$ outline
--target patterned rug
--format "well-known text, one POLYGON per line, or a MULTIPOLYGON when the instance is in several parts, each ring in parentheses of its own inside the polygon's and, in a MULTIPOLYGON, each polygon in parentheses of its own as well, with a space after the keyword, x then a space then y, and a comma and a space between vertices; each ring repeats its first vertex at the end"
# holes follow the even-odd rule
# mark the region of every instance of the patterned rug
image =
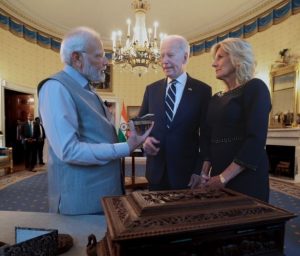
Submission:
POLYGON ((300 184, 294 184, 285 182, 270 178, 270 189, 275 191, 283 193, 287 195, 292 196, 296 198, 300 199, 300 184))
POLYGON ((13 173, 3 176, 0 177, 0 190, 10 185, 20 181, 24 179, 28 178, 41 173, 41 172, 46 170, 46 167, 38 167, 34 169, 38 172, 32 172, 24 170, 20 171, 17 171, 13 173))
POLYGON ((3 211, 9 210, 10 211, 15 211, 38 212, 48 212, 48 194, 47 175, 47 171, 39 171, 30 176, 24 178, 15 183, 5 187, 4 189, 0 190, 0 210, 3 211))

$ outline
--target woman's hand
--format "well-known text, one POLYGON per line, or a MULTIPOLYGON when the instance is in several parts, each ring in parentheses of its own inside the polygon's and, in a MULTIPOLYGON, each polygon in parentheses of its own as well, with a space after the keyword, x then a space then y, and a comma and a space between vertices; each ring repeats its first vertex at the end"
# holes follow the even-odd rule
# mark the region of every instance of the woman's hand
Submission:
POLYGON ((226 184, 221 181, 220 175, 219 175, 211 177, 205 184, 205 188, 206 187, 213 189, 219 189, 224 188, 226 184))

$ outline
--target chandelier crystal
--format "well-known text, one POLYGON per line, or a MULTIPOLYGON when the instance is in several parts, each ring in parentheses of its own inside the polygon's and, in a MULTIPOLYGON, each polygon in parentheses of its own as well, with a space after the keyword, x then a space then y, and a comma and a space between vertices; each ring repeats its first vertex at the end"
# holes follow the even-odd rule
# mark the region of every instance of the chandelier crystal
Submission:
MULTIPOLYGON (((144 73, 148 71, 149 66, 153 68, 153 69, 157 69, 159 65, 160 53, 158 42, 157 33, 158 23, 154 21, 154 32, 150 27, 147 31, 146 26, 146 13, 150 6, 147 1, 139 0, 134 0, 131 5, 135 13, 135 25, 133 29, 133 36, 130 40, 131 32, 131 22, 129 18, 127 21, 127 27, 128 25, 127 34, 125 44, 123 44, 122 39, 122 31, 112 31, 112 44, 113 52, 112 59, 113 63, 122 68, 128 70, 130 70, 136 73, 140 76, 144 73)), ((160 34, 160 41, 167 35, 165 34, 160 34)))

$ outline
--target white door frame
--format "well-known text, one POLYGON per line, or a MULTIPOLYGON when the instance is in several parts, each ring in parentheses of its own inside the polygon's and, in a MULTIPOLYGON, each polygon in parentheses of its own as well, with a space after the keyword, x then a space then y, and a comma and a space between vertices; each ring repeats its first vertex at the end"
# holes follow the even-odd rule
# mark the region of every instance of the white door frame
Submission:
POLYGON ((0 129, 3 133, 2 139, 2 143, 0 140, 0 146, 2 146, 6 145, 5 142, 5 97, 4 93, 5 89, 7 89, 15 91, 24 93, 31 94, 34 96, 34 103, 35 101, 34 107, 34 111, 35 115, 33 116, 36 116, 38 105, 37 89, 33 88, 30 88, 22 86, 8 82, 5 80, 0 78, 0 125, 0 129))

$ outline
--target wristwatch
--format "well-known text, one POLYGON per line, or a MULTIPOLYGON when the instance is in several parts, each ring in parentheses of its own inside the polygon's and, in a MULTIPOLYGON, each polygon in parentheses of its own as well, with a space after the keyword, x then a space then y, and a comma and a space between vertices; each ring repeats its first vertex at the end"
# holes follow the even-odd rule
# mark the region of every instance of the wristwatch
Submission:
POLYGON ((222 184, 225 184, 226 182, 226 180, 222 174, 220 174, 219 177, 222 184))

